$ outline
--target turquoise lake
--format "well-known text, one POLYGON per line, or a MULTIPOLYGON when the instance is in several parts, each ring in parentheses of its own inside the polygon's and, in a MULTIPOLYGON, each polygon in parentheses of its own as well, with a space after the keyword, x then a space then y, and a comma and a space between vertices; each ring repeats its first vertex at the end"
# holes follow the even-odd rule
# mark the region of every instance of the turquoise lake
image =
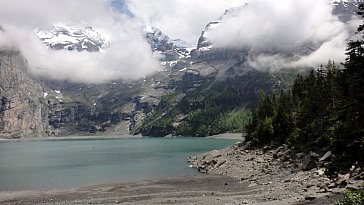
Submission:
POLYGON ((55 189, 81 187, 100 184, 130 182, 141 180, 148 180, 177 177, 197 175, 197 170, 189 168, 186 159, 191 155, 225 147, 233 144, 238 140, 192 138, 177 138, 173 139, 161 138, 144 138, 140 139, 99 139, 53 140, 25 141, 0 142, 0 191, 39 189, 55 189))

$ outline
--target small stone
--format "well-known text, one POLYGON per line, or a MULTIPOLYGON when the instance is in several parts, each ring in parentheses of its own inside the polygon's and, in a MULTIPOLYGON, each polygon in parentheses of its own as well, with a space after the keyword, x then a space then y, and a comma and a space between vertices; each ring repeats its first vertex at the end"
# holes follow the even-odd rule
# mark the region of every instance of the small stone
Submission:
POLYGON ((241 147, 245 144, 242 142, 237 142, 235 145, 238 147, 241 147))
POLYGON ((255 162, 256 161, 258 163, 264 163, 266 161, 262 158, 256 158, 255 162))
POLYGON ((226 159, 219 159, 215 165, 215 168, 217 168, 225 164, 226 163, 226 159))
POLYGON ((343 175, 340 174, 339 173, 338 178, 335 183, 337 184, 335 185, 343 186, 347 185, 348 181, 350 177, 350 173, 343 175))
POLYGON ((325 172, 325 169, 320 169, 315 172, 320 176, 323 176, 325 172))
POLYGON ((332 156, 332 152, 331 151, 327 151, 329 152, 325 152, 327 153, 319 159, 320 162, 329 161, 330 160, 332 156))
POLYGON ((244 181, 248 179, 244 177, 243 177, 239 179, 241 180, 239 181, 244 181))
POLYGON ((312 201, 318 197, 312 196, 307 196, 306 195, 305 200, 312 201))
POLYGON ((257 181, 259 179, 257 178, 259 177, 255 176, 249 181, 257 181))

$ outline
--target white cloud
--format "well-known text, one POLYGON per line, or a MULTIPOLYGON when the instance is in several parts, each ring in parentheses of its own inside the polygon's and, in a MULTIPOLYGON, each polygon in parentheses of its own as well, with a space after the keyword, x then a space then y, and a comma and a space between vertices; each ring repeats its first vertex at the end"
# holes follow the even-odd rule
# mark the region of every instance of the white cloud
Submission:
MULTIPOLYGON (((0 24, 7 32, 0 32, 0 46, 4 47, 15 46, 19 47, 23 54, 27 58, 32 72, 44 76, 59 79, 66 79, 81 82, 92 82, 96 83, 119 79, 135 79, 152 73, 159 68, 158 57, 154 55, 140 32, 140 27, 144 25, 154 25, 173 38, 182 38, 191 43, 197 43, 198 38, 208 22, 218 19, 228 8, 244 5, 246 0, 123 0, 132 15, 115 14, 109 6, 110 0, 0 0, 0 24), (113 43, 106 53, 91 53, 48 50, 37 38, 34 34, 34 27, 50 28, 52 23, 62 22, 72 25, 91 25, 106 35, 113 43)), ((357 26, 343 24, 337 18, 331 14, 332 6, 325 0, 250 0, 249 6, 244 7, 237 15, 222 19, 221 24, 208 35, 212 43, 217 47, 246 49, 251 51, 250 57, 247 62, 250 67, 268 67, 275 69, 282 66, 307 66, 326 62, 329 58, 341 62, 345 57, 346 40, 349 35, 350 29, 357 26), (319 46, 318 50, 307 56, 300 55, 301 59, 293 64, 284 54, 294 51, 305 43, 312 43, 319 46), (284 53, 273 53, 278 50, 284 53)))
POLYGON ((125 2, 131 12, 138 19, 143 23, 147 25, 154 25, 173 38, 182 38, 190 43, 196 44, 201 32, 207 24, 207 23, 220 17, 226 9, 242 5, 247 0, 125 0, 125 2))
POLYGON ((127 17, 120 14, 113 13, 109 7, 108 1, 98 0, 88 1, 90 0, 29 0, 25 1, 19 0, 0 0, 0 23, 6 32, 0 32, 0 47, 7 47, 13 46, 18 47, 28 62, 30 71, 36 74, 54 79, 69 80, 77 82, 98 83, 114 80, 123 79, 136 79, 152 73, 159 68, 158 58, 152 52, 149 44, 147 44, 140 31, 140 25, 127 17), (73 52, 65 51, 56 51, 47 49, 34 34, 34 28, 40 27, 49 29, 54 22, 64 22, 71 25, 90 25, 99 30, 107 33, 108 38, 113 42, 110 48, 104 53, 73 52))
POLYGON ((353 27, 340 22, 338 18, 332 14, 332 5, 327 0, 306 0, 302 1, 292 0, 252 0, 248 6, 243 6, 240 10, 238 14, 224 17, 220 24, 208 34, 210 40, 215 47, 228 48, 243 48, 251 51, 252 57, 249 61, 249 65, 256 68, 269 67, 273 70, 280 66, 314 66, 325 62, 329 59, 340 61, 345 60, 345 52, 346 42, 353 27), (298 49, 309 42, 320 46, 318 50, 307 56, 302 56, 301 60, 293 64, 277 51, 284 53, 299 53, 298 49), (269 52, 274 54, 260 54, 269 52))

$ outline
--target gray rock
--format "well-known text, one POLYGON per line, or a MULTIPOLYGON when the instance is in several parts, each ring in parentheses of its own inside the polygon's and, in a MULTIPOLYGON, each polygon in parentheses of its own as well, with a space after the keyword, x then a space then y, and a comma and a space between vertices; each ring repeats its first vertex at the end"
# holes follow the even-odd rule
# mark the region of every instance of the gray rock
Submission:
POLYGON ((258 159, 257 157, 255 161, 258 163, 264 163, 266 161, 264 159, 259 157, 258 159))
POLYGON ((329 161, 330 160, 332 156, 332 152, 331 151, 327 151, 329 152, 325 152, 327 153, 319 159, 320 162, 329 161))
POLYGON ((346 187, 347 189, 354 190, 360 190, 364 188, 364 180, 352 180, 354 181, 350 181, 350 182, 346 187))
POLYGON ((238 147, 240 147, 244 146, 244 142, 238 142, 234 144, 238 147))
POLYGON ((218 159, 217 163, 215 164, 215 168, 217 168, 221 166, 226 163, 227 160, 225 159, 218 159))
POLYGON ((312 201, 316 199, 318 197, 312 196, 307 196, 306 195, 305 200, 312 201))
POLYGON ((305 171, 311 170, 312 169, 316 167, 317 166, 318 156, 317 154, 312 152, 312 153, 309 154, 305 156, 302 166, 302 170, 305 171))
POLYGON ((343 175, 339 174, 337 180, 335 182, 336 185, 341 186, 346 186, 350 178, 350 173, 343 175))

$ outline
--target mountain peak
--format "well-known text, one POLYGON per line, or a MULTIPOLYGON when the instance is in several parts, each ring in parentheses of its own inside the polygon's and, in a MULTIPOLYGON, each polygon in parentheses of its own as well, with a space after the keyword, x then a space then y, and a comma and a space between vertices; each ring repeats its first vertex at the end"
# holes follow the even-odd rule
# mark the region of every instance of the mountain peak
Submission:
POLYGON ((159 29, 153 26, 146 26, 142 28, 142 32, 144 35, 148 43, 150 44, 153 51, 165 54, 166 56, 163 61, 175 60, 179 58, 184 58, 189 56, 190 55, 190 51, 189 51, 192 46, 190 45, 185 41, 179 38, 180 39, 170 39, 169 36, 164 33, 159 29), (168 60, 165 59, 170 59, 168 60))
POLYGON ((63 23, 57 23, 59 24, 54 24, 52 30, 46 30, 36 29, 35 32, 42 42, 46 44, 50 48, 57 50, 82 51, 95 52, 99 52, 106 48, 110 46, 110 41, 107 40, 91 26, 69 26, 63 23))

